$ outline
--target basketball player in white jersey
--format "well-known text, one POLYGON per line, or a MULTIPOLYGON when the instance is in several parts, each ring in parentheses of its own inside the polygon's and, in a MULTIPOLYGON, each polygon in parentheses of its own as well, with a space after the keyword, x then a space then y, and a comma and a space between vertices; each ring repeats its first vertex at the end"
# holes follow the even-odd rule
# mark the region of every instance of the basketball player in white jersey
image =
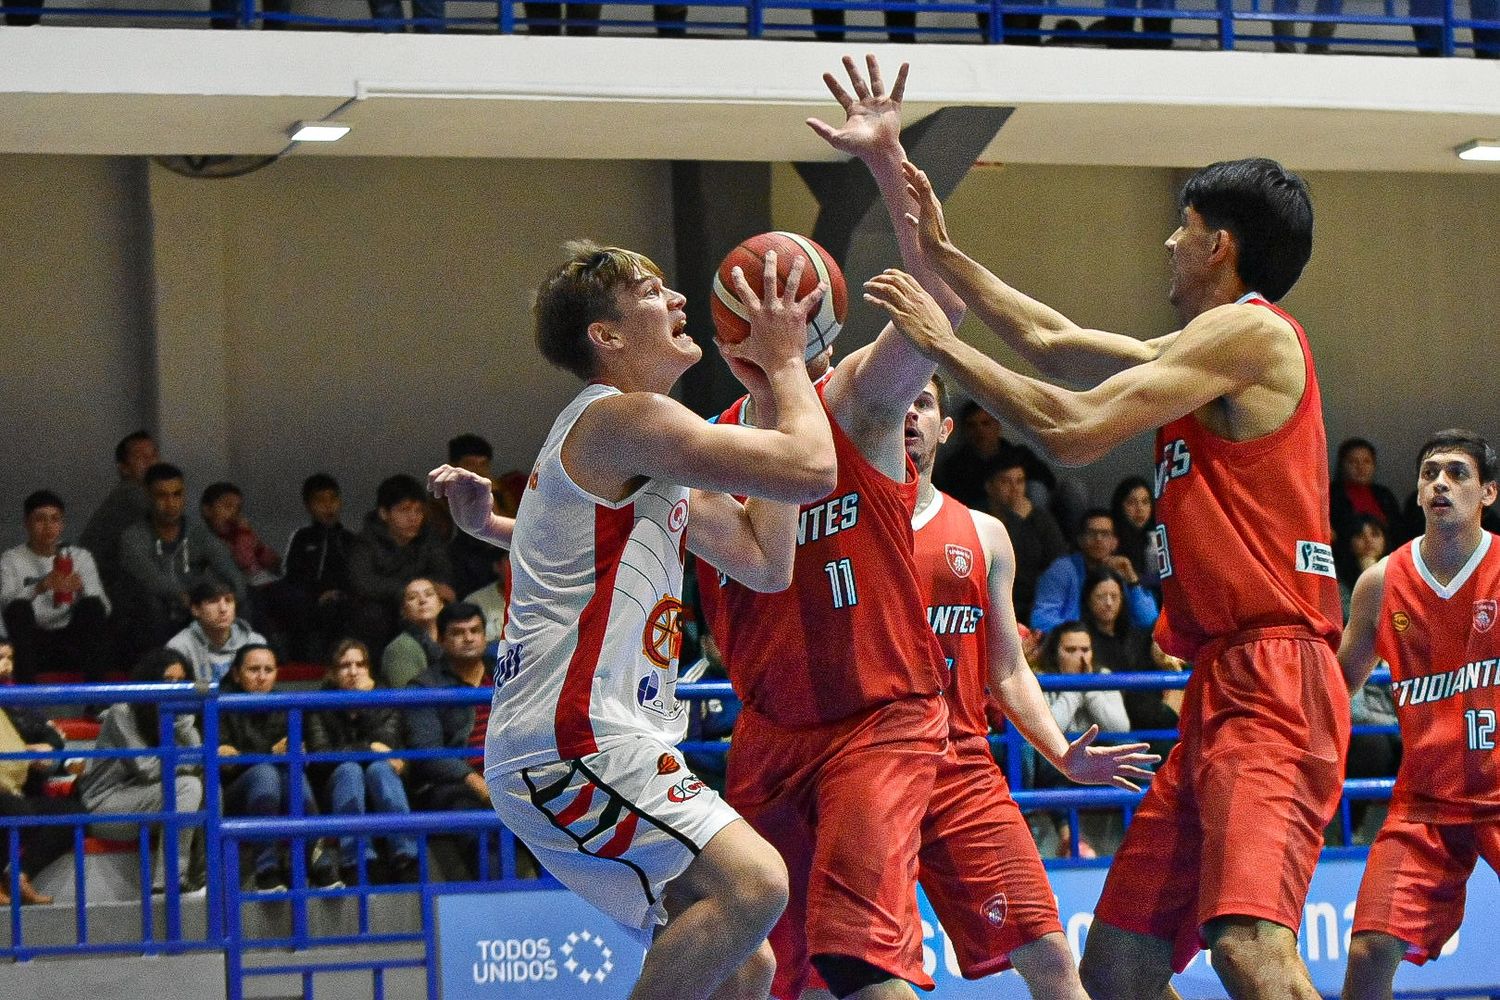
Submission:
MULTIPOLYGON (((645 937, 655 933, 632 1000, 695 1000, 766 997, 775 963, 764 939, 786 904, 786 870, 777 853, 688 769, 674 745, 685 736, 687 717, 675 694, 681 636, 681 565, 687 548, 756 588, 779 591, 790 583, 798 504, 827 495, 835 481, 834 446, 826 417, 803 367, 807 319, 826 287, 796 300, 803 262, 793 263, 785 294, 776 289, 774 253, 766 255, 764 293, 757 297, 737 270, 736 286, 750 319, 751 335, 741 344, 720 346, 733 371, 777 422, 765 429, 710 425, 665 394, 703 352, 686 332, 685 297, 665 286, 659 268, 639 253, 580 242, 541 286, 535 308, 538 344, 546 357, 589 383, 557 418, 528 481, 510 539, 514 580, 489 723, 485 771, 496 812, 556 878, 611 917, 645 937)), ((434 494, 448 497, 456 524, 474 535, 499 538, 509 526, 493 512, 485 480, 445 466, 428 478, 434 494)))

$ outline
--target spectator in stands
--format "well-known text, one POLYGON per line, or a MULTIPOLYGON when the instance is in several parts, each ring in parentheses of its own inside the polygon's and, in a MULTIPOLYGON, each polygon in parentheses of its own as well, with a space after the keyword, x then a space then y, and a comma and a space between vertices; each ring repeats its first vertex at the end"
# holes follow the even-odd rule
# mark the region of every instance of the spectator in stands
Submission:
POLYGON ((182 472, 175 466, 160 462, 146 471, 145 483, 151 502, 151 518, 127 528, 120 538, 120 556, 124 578, 134 590, 134 607, 124 603, 124 594, 118 595, 119 612, 133 622, 136 642, 161 643, 188 624, 190 617, 189 591, 197 584, 213 578, 231 587, 240 606, 247 599, 245 581, 227 549, 198 519, 185 519, 185 484, 182 472))
MULTIPOLYGON (((412 749, 467 748, 472 752, 468 760, 455 757, 417 759, 410 762, 412 803, 421 810, 443 810, 490 807, 490 795, 481 773, 489 704, 474 704, 414 706, 406 712, 407 746, 412 749)), ((445 606, 437 620, 444 655, 439 663, 411 682, 413 688, 488 688, 493 680, 484 658, 485 623, 482 611, 472 604, 458 603, 445 606)))
POLYGON ((294 657, 321 660, 333 642, 345 629, 349 603, 349 557, 356 535, 341 524, 342 499, 339 484, 330 474, 318 473, 307 478, 302 485, 302 500, 312 522, 296 530, 289 541, 285 563, 284 583, 289 604, 295 611, 289 623, 294 657))
POLYGON ((277 637, 278 648, 282 648, 288 621, 296 618, 296 608, 290 604, 289 592, 281 583, 282 558, 276 551, 264 542, 251 526, 245 514, 243 493, 234 483, 219 482, 210 485, 202 494, 200 510, 204 523, 226 547, 245 578, 248 590, 248 601, 240 610, 242 615, 260 631, 277 637))
POLYGON ((1037 584, 1044 570, 1067 551, 1067 546, 1057 522, 1045 508, 1034 502, 1028 491, 1028 480, 1024 464, 1014 456, 996 464, 985 482, 986 503, 981 507, 1002 521, 1010 536, 1015 553, 1016 573, 1013 594, 1018 620, 1030 620, 1035 598, 1037 584))
MULTIPOLYGON (((1154 643, 1151 633, 1131 624, 1123 614, 1125 581, 1109 567, 1090 570, 1083 587, 1081 619, 1088 631, 1093 652, 1092 661, 1101 670, 1120 673, 1161 670, 1182 671, 1183 662, 1165 653, 1154 643)), ((1183 697, 1182 690, 1133 690, 1120 693, 1132 729, 1176 729, 1183 697)), ((1151 752, 1165 756, 1173 741, 1159 741, 1153 744, 1151 752)))
POLYGON ((1080 618, 1083 583, 1088 572, 1100 568, 1110 568, 1120 575, 1126 583, 1124 596, 1129 622, 1143 629, 1152 629, 1158 614, 1158 605, 1150 593, 1141 586, 1139 576, 1129 559, 1116 552, 1118 541, 1109 511, 1096 507, 1085 513, 1077 540, 1080 551, 1059 558, 1048 567, 1038 582, 1030 622, 1032 629, 1047 632, 1064 622, 1080 618))
POLYGON ((1019 464, 1024 469, 1028 493, 1034 502, 1045 507, 1057 485, 1056 475, 1030 448, 1005 441, 998 421, 971 399, 961 407, 959 413, 960 442, 957 448, 938 463, 934 475, 934 485, 970 507, 983 510, 987 500, 986 483, 996 469, 1019 464))
MULTIPOLYGON (((442 537, 448 539, 448 552, 452 568, 452 582, 456 594, 461 595, 477 590, 496 581, 496 547, 454 527, 448 512, 446 499, 429 498, 429 518, 435 529, 440 523, 442 537)), ((488 441, 476 434, 462 434, 448 441, 448 464, 463 468, 488 480, 492 477, 493 448, 488 441)), ((498 501, 495 508, 498 513, 498 501)))
MULTIPOLYGON (((325 811, 338 815, 362 815, 368 812, 406 814, 411 811, 400 776, 406 765, 399 757, 378 760, 312 764, 309 770, 325 811)), ((387 706, 361 706, 308 713, 306 721, 307 746, 310 752, 372 751, 387 754, 401 746, 401 720, 398 708, 387 706)), ((362 642, 350 639, 338 643, 321 689, 327 691, 370 691, 376 689, 369 650, 362 642)), ((417 841, 412 835, 395 835, 385 838, 389 861, 372 871, 372 882, 415 882, 418 876, 417 841)), ((339 840, 341 880, 347 885, 359 884, 360 839, 349 835, 339 840)), ((364 856, 367 864, 378 862, 372 840, 366 840, 364 856)))
POLYGON ((121 582, 119 547, 121 536, 126 529, 149 518, 151 511, 151 501, 144 484, 144 478, 148 469, 160 462, 157 444, 147 431, 139 430, 120 439, 114 453, 119 481, 89 518, 79 538, 79 544, 93 555, 106 590, 119 604, 119 596, 116 591, 121 582))
POLYGON ((1358 514, 1347 524, 1347 533, 1336 538, 1334 546, 1334 562, 1345 617, 1347 618, 1354 585, 1363 571, 1374 565, 1389 551, 1387 530, 1379 519, 1369 514, 1358 514))
MULTIPOLYGON (((1127 48, 1164 49, 1172 47, 1172 39, 1168 37, 1135 37, 1135 19, 1127 17, 1105 17, 1090 26, 1089 30, 1110 35, 1104 43, 1107 48, 1127 48)), ((1171 33, 1172 21, 1170 17, 1147 17, 1142 19, 1142 33, 1149 36, 1163 36, 1171 33)), ((1126 0, 1111 6, 1137 7, 1143 10, 1170 10, 1172 6, 1171 0, 1126 0)))
MULTIPOLYGON (((56 768, 56 760, 39 759, 32 761, 0 761, 0 817, 27 817, 66 815, 75 811, 71 801, 47 797, 45 793, 46 779, 56 768)), ((73 842, 73 827, 66 825, 38 825, 20 827, 20 901, 27 905, 47 905, 54 901, 52 897, 40 894, 30 879, 70 850, 73 842)), ((22 706, 0 706, 0 753, 59 750, 64 746, 64 737, 39 711, 22 706)), ((0 838, 0 905, 10 905, 10 857, 8 844, 0 838)), ((8 642, 0 641, 0 691, 14 683, 14 649, 8 642)))
POLYGON ((1340 443, 1337 451, 1336 470, 1330 488, 1330 519, 1336 543, 1351 536, 1355 527, 1355 519, 1360 515, 1372 516, 1389 532, 1400 529, 1401 514, 1398 502, 1390 490, 1375 480, 1377 469, 1375 446, 1364 438, 1350 438, 1340 443))
MULTIPOLYGON (((1307 54, 1327 54, 1329 47, 1326 39, 1333 37, 1337 26, 1334 21, 1309 23, 1307 54)), ((1273 32, 1280 40, 1273 43, 1275 51, 1285 53, 1295 52, 1296 24, 1290 21, 1273 22, 1273 32)), ((1343 0, 1316 0, 1315 11, 1318 15, 1338 15, 1342 13, 1343 0)), ((1273 0, 1273 11, 1278 14, 1295 14, 1298 9, 1297 0, 1273 0)))
MULTIPOLYGON (((224 796, 224 808, 227 815, 277 816, 289 813, 292 781, 287 764, 265 762, 247 765, 234 765, 233 758, 241 754, 285 754, 288 748, 288 725, 285 711, 233 711, 221 703, 219 755, 224 796)), ((248 693, 265 694, 274 691, 279 666, 274 651, 264 644, 247 644, 237 651, 230 671, 221 687, 224 694, 248 693)), ((278 846, 273 840, 256 844, 252 882, 257 891, 281 891, 289 884, 288 867, 281 862, 278 846)), ((338 870, 332 850, 315 849, 308 871, 309 882, 318 888, 339 886, 338 870)), ((305 771, 299 783, 303 815, 316 815, 317 809, 305 771)))
POLYGON ((495 555, 494 566, 496 580, 465 596, 463 601, 478 606, 484 612, 487 624, 486 633, 486 642, 494 642, 502 637, 507 618, 507 608, 511 579, 508 553, 492 546, 491 551, 495 555))
POLYGON ((90 681, 100 681, 110 664, 107 620, 111 607, 94 561, 87 549, 59 544, 64 530, 64 503, 57 494, 43 489, 28 495, 22 504, 26 542, 0 554, 0 601, 5 629, 16 650, 16 676, 23 682, 32 682, 39 673, 77 671, 90 681))
POLYGON ((1118 483, 1111 498, 1110 511, 1118 541, 1117 552, 1128 559, 1145 586, 1155 592, 1159 586, 1155 511, 1151 485, 1141 476, 1129 476, 1118 483))
POLYGON ((385 687, 404 688, 421 674, 438 664, 444 654, 439 639, 438 620, 444 604, 432 580, 420 577, 409 582, 404 589, 401 612, 402 630, 385 648, 381 656, 380 678, 385 687))
MULTIPOLYGON (((93 814, 161 812, 165 807, 163 760, 159 756, 111 757, 90 758, 75 787, 84 810, 93 814)), ((148 702, 112 704, 99 715, 101 727, 94 748, 136 750, 161 747, 161 722, 157 703, 148 702)), ((131 671, 132 683, 180 683, 191 679, 186 659, 176 650, 161 648, 146 653, 131 671)), ((207 877, 202 838, 195 826, 178 827, 179 884, 185 893, 203 889, 207 877)), ((201 809, 205 797, 200 764, 178 763, 174 774, 175 812, 194 813, 201 809)), ((174 745, 180 748, 200 748, 202 741, 191 713, 178 713, 172 719, 174 745)), ((93 835, 106 839, 134 841, 138 823, 101 821, 90 825, 93 835)), ((153 885, 159 889, 165 883, 161 847, 157 848, 153 885)))
POLYGON ((377 491, 377 505, 351 551, 349 566, 351 586, 355 600, 354 616, 357 635, 372 648, 382 648, 396 632, 404 585, 419 576, 431 580, 446 603, 456 599, 451 580, 451 564, 444 544, 426 526, 425 492, 420 482, 408 475, 395 475, 381 482, 377 491))
POLYGON ((562 33, 566 24, 567 36, 591 36, 598 35, 601 4, 571 3, 564 4, 532 3, 522 4, 528 23, 528 34, 542 36, 554 36, 562 33))
POLYGON ((266 639, 237 614, 237 601, 233 589, 221 581, 209 578, 195 584, 190 592, 190 610, 194 622, 170 638, 167 645, 182 656, 189 666, 190 678, 200 683, 219 684, 228 671, 239 649, 249 644, 266 644, 266 639))

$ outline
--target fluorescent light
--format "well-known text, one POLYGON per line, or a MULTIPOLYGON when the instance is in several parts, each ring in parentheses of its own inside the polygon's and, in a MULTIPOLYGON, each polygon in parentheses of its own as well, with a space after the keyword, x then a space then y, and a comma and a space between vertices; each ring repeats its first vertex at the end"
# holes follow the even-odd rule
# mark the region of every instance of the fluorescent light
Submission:
POLYGON ((350 127, 341 123, 326 121, 300 121, 295 124, 291 131, 291 141, 310 142, 332 142, 342 138, 350 131, 350 127))
POLYGON ((1500 161, 1500 141, 1474 139, 1458 147, 1456 151, 1460 159, 1471 161, 1500 161))

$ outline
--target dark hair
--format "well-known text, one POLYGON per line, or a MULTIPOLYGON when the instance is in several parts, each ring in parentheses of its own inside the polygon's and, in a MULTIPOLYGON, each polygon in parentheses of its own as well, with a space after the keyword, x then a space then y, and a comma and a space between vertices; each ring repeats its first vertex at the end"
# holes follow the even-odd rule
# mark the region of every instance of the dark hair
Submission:
POLYGON ((1155 499, 1151 483, 1141 476, 1134 475, 1123 478, 1115 487, 1110 502, 1110 513, 1115 522, 1118 534, 1123 524, 1130 524, 1124 513, 1124 502, 1135 489, 1143 488, 1152 499, 1152 516, 1148 523, 1155 520, 1155 499))
POLYGON ((644 255, 617 247, 604 247, 588 240, 576 240, 564 245, 569 258, 547 275, 539 287, 533 308, 537 346, 548 361, 586 380, 597 375, 598 361, 588 336, 588 326, 599 319, 618 319, 614 297, 617 290, 633 283, 644 276, 661 276, 661 269, 644 255))
MULTIPOLYGON (((169 647, 158 647, 145 652, 131 670, 130 678, 133 683, 158 683, 163 681, 167 670, 174 664, 183 666, 188 679, 192 680, 192 667, 181 653, 169 647)), ((139 702, 131 704, 130 708, 140 734, 149 746, 159 746, 159 714, 157 704, 153 702, 139 702)))
POLYGON ((23 515, 28 516, 36 510, 43 507, 57 507, 60 511, 65 510, 65 506, 59 495, 50 490, 43 489, 32 492, 23 500, 23 515))
POLYGON ((203 491, 200 501, 201 506, 209 506, 225 496, 232 495, 243 498, 243 493, 234 483, 220 481, 211 484, 203 491))
POLYGON ((240 669, 244 661, 250 653, 263 650, 272 653, 273 657, 277 656, 274 650, 270 645, 263 643, 248 643, 237 650, 232 661, 230 671, 236 674, 240 669))
POLYGON ((190 605, 194 606, 226 596, 236 596, 234 588, 216 577, 208 576, 191 587, 188 594, 190 605))
POLYGON ((1127 618, 1124 606, 1124 597, 1126 586, 1125 579, 1109 567, 1100 567, 1089 571, 1082 585, 1079 602, 1081 620, 1085 623, 1101 629, 1101 623, 1094 619, 1089 603, 1089 599, 1096 588, 1107 582, 1114 582, 1120 587, 1122 605, 1116 621, 1116 627, 1127 618))
POLYGON ((422 486, 415 478, 407 474, 398 474, 389 477, 382 481, 377 488, 376 504, 379 509, 388 510, 400 503, 408 501, 425 502, 425 496, 422 486))
POLYGON ((1084 532, 1089 521, 1096 518, 1101 518, 1110 522, 1113 529, 1114 519, 1109 509, 1095 506, 1087 508, 1080 517, 1078 523, 1078 531, 1080 535, 1084 532))
POLYGON ((935 372, 930 380, 935 389, 935 396, 940 420, 949 416, 949 395, 946 383, 939 373, 935 372))
POLYGON ((144 486, 148 489, 157 482, 185 479, 182 470, 176 466, 165 462, 158 462, 147 469, 143 478, 144 486))
POLYGON ((1365 449, 1370 452, 1372 459, 1377 458, 1378 454, 1375 445, 1365 438, 1357 437, 1352 437, 1346 439, 1339 444, 1336 454, 1334 473, 1334 482, 1342 482, 1342 464, 1348 454, 1358 449, 1365 449))
POLYGON ((471 433, 465 433, 456 436, 448 441, 448 463, 456 465, 463 457, 477 455, 488 459, 492 459, 494 454, 492 445, 484 437, 471 433))
POLYGON ((131 445, 140 441, 154 441, 153 437, 148 431, 141 429, 128 434, 117 443, 114 454, 116 464, 123 464, 127 459, 131 445))
POLYGON ((331 490, 337 493, 341 492, 338 482, 332 475, 320 472, 307 477, 303 483, 301 492, 303 503, 307 504, 315 493, 331 490))
POLYGON ((969 419, 984 408, 978 402, 972 399, 967 399, 958 410, 958 422, 961 424, 966 423, 969 419))
POLYGON ((1199 213, 1210 228, 1227 230, 1234 236, 1238 249, 1237 272, 1244 285, 1276 302, 1289 292, 1301 274, 1312 252, 1313 213, 1307 187, 1301 178, 1273 160, 1262 157, 1213 163, 1192 175, 1181 190, 1180 204, 1199 213))
POLYGON ((1419 449, 1417 464, 1419 474, 1422 463, 1432 454, 1443 451, 1457 451, 1468 455, 1475 463, 1481 484, 1493 481, 1496 475, 1497 463, 1496 452, 1486 439, 1473 431, 1461 428, 1452 428, 1435 433, 1419 449))
POLYGON ((477 618, 483 623, 487 620, 484 611, 478 605, 465 601, 458 601, 451 604, 445 605, 438 614, 436 625, 439 637, 443 636, 448 626, 457 623, 465 623, 477 618))
POLYGON ((1088 628, 1082 621, 1074 620, 1059 624, 1048 632, 1043 644, 1038 669, 1044 672, 1059 673, 1058 656, 1061 639, 1065 634, 1081 633, 1088 634, 1088 628))

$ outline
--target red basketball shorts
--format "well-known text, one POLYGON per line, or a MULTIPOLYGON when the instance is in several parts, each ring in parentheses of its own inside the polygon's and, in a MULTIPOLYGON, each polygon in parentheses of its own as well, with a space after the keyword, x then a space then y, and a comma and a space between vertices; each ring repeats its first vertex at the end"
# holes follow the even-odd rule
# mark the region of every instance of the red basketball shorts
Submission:
POLYGON ((919 874, 922 886, 953 946, 963 976, 974 980, 1010 967, 1010 952, 1049 933, 1062 931, 1055 900, 1028 824, 1011 796, 1008 785, 983 738, 955 746, 956 755, 945 758, 938 771, 927 816, 923 819, 919 874))
POLYGON ((1353 932, 1381 932, 1408 943, 1406 958, 1418 965, 1437 957, 1443 946, 1459 928, 1463 916, 1467 883, 1480 856, 1500 873, 1500 819, 1459 825, 1417 823, 1389 817, 1371 848, 1356 905, 1353 932))
POLYGON ((921 822, 931 797, 938 765, 945 755, 948 720, 942 698, 907 698, 828 725, 796 729, 777 726, 747 707, 737 721, 729 755, 726 796, 753 828, 778 849, 789 868, 790 903, 770 937, 778 964, 773 996, 795 1000, 806 985, 819 985, 809 961, 813 954, 855 957, 928 990, 935 985, 923 969, 921 925, 915 897, 921 822))
POLYGON ((1171 941, 1175 968, 1180 972, 1203 945, 1203 924, 1224 915, 1259 918, 1298 930, 1307 891, 1323 842, 1323 831, 1336 810, 1342 788, 1349 730, 1349 702, 1335 655, 1326 643, 1291 629, 1265 629, 1236 636, 1203 651, 1188 686, 1180 722, 1181 739, 1157 773, 1112 864, 1094 917, 1118 928, 1171 941))

